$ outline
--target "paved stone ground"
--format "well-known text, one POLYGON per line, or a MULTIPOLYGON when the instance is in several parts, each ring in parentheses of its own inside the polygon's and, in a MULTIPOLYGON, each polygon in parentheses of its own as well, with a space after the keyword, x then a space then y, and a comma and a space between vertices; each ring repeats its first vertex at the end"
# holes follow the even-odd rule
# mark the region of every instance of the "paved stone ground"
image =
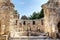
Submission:
POLYGON ((22 36, 19 38, 11 38, 8 40, 60 40, 60 39, 50 39, 49 37, 43 36, 32 36, 28 37, 26 36, 22 36))
POLYGON ((40 33, 41 35, 40 36, 20 36, 20 37, 10 37, 9 40, 60 40, 60 39, 52 39, 48 37, 48 35, 46 35, 47 33, 40 33), (44 36, 45 35, 45 36, 44 36))

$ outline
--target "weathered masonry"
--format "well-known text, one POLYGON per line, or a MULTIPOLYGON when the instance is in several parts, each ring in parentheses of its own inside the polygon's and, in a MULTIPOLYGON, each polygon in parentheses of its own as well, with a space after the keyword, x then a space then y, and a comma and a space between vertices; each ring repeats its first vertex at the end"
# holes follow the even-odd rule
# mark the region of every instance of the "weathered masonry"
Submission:
POLYGON ((50 37, 54 37, 54 38, 58 36, 55 34, 59 33, 60 35, 60 0, 49 0, 46 4, 42 5, 42 7, 44 10, 44 20, 45 32, 48 32, 50 37))
MULTIPOLYGON (((19 19, 19 15, 15 13, 14 9, 14 5, 9 1, 11 0, 0 0, 0 40, 8 40, 9 37, 13 37, 11 38, 17 37, 15 38, 22 36, 32 36, 30 35, 34 36, 36 35, 37 34, 44 33, 48 33, 49 35, 49 37, 56 38, 58 34, 59 38, 60 38, 60 0, 50 0, 45 4, 42 5, 42 7, 44 10, 44 18, 40 19, 30 20, 21 20, 19 19), (3 38, 2 39, 2 37, 3 37, 3 38), (34 35, 34 34, 35 34, 35 35, 34 35)), ((39 35, 38 34, 38 36, 39 36, 39 35)))

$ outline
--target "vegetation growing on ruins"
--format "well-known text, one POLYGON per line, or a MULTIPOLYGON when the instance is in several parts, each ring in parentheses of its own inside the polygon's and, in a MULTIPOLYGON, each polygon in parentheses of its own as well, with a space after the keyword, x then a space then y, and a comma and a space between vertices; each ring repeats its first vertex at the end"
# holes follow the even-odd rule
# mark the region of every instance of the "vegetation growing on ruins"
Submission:
POLYGON ((18 11, 16 10, 14 10, 17 15, 18 13, 18 11))
MULTIPOLYGON (((44 10, 42 8, 40 12, 33 12, 33 14, 28 17, 25 15, 22 16, 21 19, 27 19, 25 20, 29 19, 28 20, 40 19, 44 17, 44 10)), ((18 14, 17 10, 15 10, 15 13, 18 14)))
POLYGON ((27 16, 24 15, 20 18, 26 20, 28 19, 27 16))
POLYGON ((31 14, 30 17, 27 18, 30 20, 39 19, 44 17, 44 10, 42 8, 40 12, 33 12, 32 16, 31 14))

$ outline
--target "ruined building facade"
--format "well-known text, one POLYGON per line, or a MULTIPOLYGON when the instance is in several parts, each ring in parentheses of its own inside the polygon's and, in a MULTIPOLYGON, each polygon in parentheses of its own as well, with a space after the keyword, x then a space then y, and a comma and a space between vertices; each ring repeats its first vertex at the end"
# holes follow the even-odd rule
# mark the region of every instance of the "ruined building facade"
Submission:
POLYGON ((45 28, 41 26, 43 26, 43 19, 31 20, 19 20, 19 15, 15 13, 14 9, 14 5, 9 1, 11 0, 2 0, 4 1, 0 0, 0 35, 7 35, 11 37, 15 37, 26 36, 28 34, 27 30, 31 30, 34 31, 40 29, 38 30, 45 32, 41 29, 45 28), (26 33, 26 34, 25 35, 25 33, 26 33))
POLYGON ((9 32, 9 28, 11 25, 11 21, 13 18, 13 12, 14 14, 13 10, 14 11, 13 7, 15 6, 9 1, 11 0, 0 0, 0 35, 4 34, 8 34, 9 32))
MULTIPOLYGON (((45 4, 42 5, 42 7, 44 10, 44 18, 35 20, 19 20, 19 18, 18 14, 16 14, 14 10, 14 5, 9 1, 11 0, 0 0, 0 35, 8 35, 12 37, 16 37, 25 36, 29 33, 27 31, 29 31, 29 30, 32 31, 40 30, 40 32, 48 33, 47 32, 49 33, 49 37, 54 37, 55 38, 57 36, 56 33, 60 33, 60 0, 55 0, 57 1, 53 0, 50 0, 45 4)), ((39 31, 37 31, 37 32, 38 32, 39 31)), ((32 32, 30 32, 30 33, 31 33, 32 32)), ((30 35, 31 34, 29 34, 29 35, 30 35)))
POLYGON ((46 4, 42 5, 42 7, 44 10, 44 22, 45 32, 48 32, 50 37, 56 37, 56 33, 60 33, 60 0, 49 0, 46 4))
POLYGON ((14 9, 14 5, 9 1, 11 0, 0 0, 0 35, 7 35, 11 34, 16 30, 13 28, 19 26, 17 24, 19 17, 15 12, 14 9))

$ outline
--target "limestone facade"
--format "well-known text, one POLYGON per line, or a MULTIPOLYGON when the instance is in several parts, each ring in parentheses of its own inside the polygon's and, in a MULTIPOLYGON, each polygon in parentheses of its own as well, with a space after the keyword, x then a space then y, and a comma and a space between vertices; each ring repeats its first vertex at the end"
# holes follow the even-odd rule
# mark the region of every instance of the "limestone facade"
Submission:
POLYGON ((15 6, 9 1, 11 0, 0 0, 0 35, 4 34, 8 34, 9 32, 9 24, 10 26, 12 16, 13 16, 14 11, 13 7, 15 6))
POLYGON ((12 35, 14 31, 15 32, 16 32, 15 29, 15 27, 19 26, 18 25, 18 21, 19 17, 18 14, 16 14, 14 10, 14 5, 9 1, 11 0, 2 0, 4 1, 0 0, 0 35, 12 35))
MULTIPOLYGON (((24 36, 23 34, 26 33, 27 34, 27 29, 29 31, 30 30, 30 31, 36 31, 36 30, 40 30, 41 32, 43 31, 44 32, 43 28, 44 29, 44 26, 43 26, 44 23, 43 23, 43 18, 42 19, 36 19, 36 20, 19 20, 19 17, 18 14, 15 13, 15 11, 14 11, 14 5, 10 2, 10 0, 3 0, 4 1, 0 0, 0 35, 10 35, 12 37, 24 36)), ((25 35, 25 36, 27 36, 25 35)))
MULTIPOLYGON (((44 25, 43 20, 44 22, 43 17, 42 19, 30 20, 19 20, 18 18, 17 22, 17 26, 16 24, 13 29, 15 30, 11 33, 11 37, 15 37, 26 36, 29 34, 28 31, 35 32, 44 32, 44 25)), ((30 34, 30 36, 31 36, 31 35, 30 34)))
POLYGON ((42 30, 44 25, 43 22, 43 17, 42 19, 30 20, 20 20, 19 23, 20 27, 19 25, 20 29, 22 26, 24 30, 22 31, 28 30, 32 30, 33 31, 39 29, 43 31, 44 30, 42 30))
MULTIPOLYGON (((60 33, 58 32, 60 29, 58 31, 58 26, 57 26, 60 21, 60 0, 49 0, 47 3, 42 5, 42 7, 44 10, 44 20, 45 32, 48 32, 50 37, 54 37, 55 38, 56 37, 56 33, 60 33)), ((59 23, 59 25, 60 25, 60 24, 59 23)))
POLYGON ((14 10, 14 5, 9 1, 11 0, 2 0, 4 1, 0 0, 0 35, 10 35, 11 37, 15 37, 26 36, 28 31, 37 32, 35 31, 39 32, 37 31, 44 32, 48 32, 50 37, 54 37, 55 38, 56 37, 56 33, 59 33, 60 31, 59 32, 60 28, 59 29, 60 25, 60 0, 56 1, 58 0, 54 1, 56 0, 49 0, 46 4, 42 5, 42 7, 44 10, 44 18, 40 19, 32 20, 19 20, 19 18, 18 14, 16 14, 14 10), (58 28, 58 26, 59 26, 59 27, 58 28))

